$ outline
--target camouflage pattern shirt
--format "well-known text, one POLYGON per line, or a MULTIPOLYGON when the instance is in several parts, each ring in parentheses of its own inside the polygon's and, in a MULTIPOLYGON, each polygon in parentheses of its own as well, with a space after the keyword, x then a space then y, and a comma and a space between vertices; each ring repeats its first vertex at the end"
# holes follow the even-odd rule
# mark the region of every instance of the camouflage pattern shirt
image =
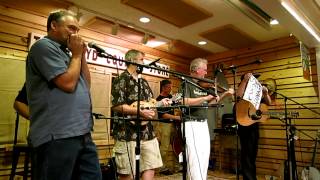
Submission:
MULTIPOLYGON (((112 85, 111 94, 112 107, 119 105, 127 104, 130 105, 138 100, 138 81, 133 78, 126 69, 120 76, 115 79, 112 85)), ((121 120, 121 117, 127 117, 120 112, 115 112, 113 115, 120 118, 115 119, 113 125, 113 135, 116 140, 129 141, 135 141, 137 136, 136 131, 136 126, 132 123, 128 121, 121 120)), ((141 78, 141 96, 140 94, 141 101, 149 101, 153 96, 152 91, 148 83, 145 79, 141 78)), ((155 136, 151 122, 149 121, 147 124, 141 127, 140 136, 140 140, 152 140, 155 136)))

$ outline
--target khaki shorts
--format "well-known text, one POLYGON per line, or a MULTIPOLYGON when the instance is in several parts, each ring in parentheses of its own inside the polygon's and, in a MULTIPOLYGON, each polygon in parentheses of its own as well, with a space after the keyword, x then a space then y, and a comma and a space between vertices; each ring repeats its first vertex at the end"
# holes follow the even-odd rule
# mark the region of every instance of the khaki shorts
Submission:
MULTIPOLYGON (((116 141, 114 148, 115 157, 116 161, 117 168, 117 172, 121 174, 127 174, 125 175, 132 174, 132 171, 135 176, 135 160, 136 162, 135 153, 135 148, 136 142, 134 141, 124 142, 126 141, 116 141), (127 148, 129 152, 128 154, 127 152, 127 148)), ((141 141, 140 148, 141 148, 140 161, 140 172, 147 170, 158 168, 162 166, 162 161, 158 142, 156 138, 153 139, 148 141, 141 141)))

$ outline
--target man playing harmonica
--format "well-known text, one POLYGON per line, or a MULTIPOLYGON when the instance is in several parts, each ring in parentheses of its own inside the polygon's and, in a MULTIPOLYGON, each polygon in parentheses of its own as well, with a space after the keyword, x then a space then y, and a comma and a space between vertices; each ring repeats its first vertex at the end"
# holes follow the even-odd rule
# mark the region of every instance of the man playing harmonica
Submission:
POLYGON ((66 180, 77 179, 98 180, 102 179, 96 148, 92 140, 90 131, 93 127, 92 108, 90 94, 90 76, 85 57, 86 47, 83 40, 78 33, 79 29, 78 21, 75 15, 68 11, 60 10, 50 14, 47 21, 47 29, 48 35, 34 43, 30 50, 27 58, 26 73, 26 79, 27 93, 30 110, 30 122, 29 142, 33 148, 33 167, 35 171, 33 179, 37 180, 48 179, 57 180, 61 179, 66 180))

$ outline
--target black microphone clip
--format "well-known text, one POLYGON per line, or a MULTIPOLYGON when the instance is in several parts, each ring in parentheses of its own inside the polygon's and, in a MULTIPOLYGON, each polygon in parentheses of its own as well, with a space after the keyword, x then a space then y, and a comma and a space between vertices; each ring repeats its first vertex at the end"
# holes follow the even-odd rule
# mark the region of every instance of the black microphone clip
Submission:
POLYGON ((103 114, 97 113, 92 113, 92 114, 95 118, 96 119, 105 119, 105 116, 103 114))
POLYGON ((156 66, 156 62, 160 61, 162 58, 159 58, 155 60, 148 64, 146 65, 152 66, 156 66))
POLYGON ((260 58, 257 58, 255 62, 255 63, 260 64, 263 62, 260 58))
POLYGON ((216 77, 218 73, 221 73, 222 71, 219 67, 216 67, 215 71, 214 69, 214 77, 216 77))

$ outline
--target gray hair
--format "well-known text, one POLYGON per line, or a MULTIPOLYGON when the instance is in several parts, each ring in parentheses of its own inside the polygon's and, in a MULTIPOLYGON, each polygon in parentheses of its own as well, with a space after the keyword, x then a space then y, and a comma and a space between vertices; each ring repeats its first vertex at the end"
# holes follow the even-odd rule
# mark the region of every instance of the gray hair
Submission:
MULTIPOLYGON (((128 51, 127 52, 125 55, 125 60, 130 61, 131 61, 135 62, 135 58, 140 54, 144 55, 142 56, 146 55, 142 52, 134 49, 132 49, 128 51)), ((127 65, 128 67, 128 64, 127 65)))
POLYGON ((63 18, 61 17, 67 16, 71 16, 75 18, 77 18, 76 14, 74 12, 66 10, 56 10, 58 11, 51 12, 48 18, 47 23, 47 31, 48 33, 51 28, 51 22, 55 21, 58 22, 63 18))
POLYGON ((201 58, 197 58, 193 60, 192 60, 190 64, 190 71, 194 72, 194 71, 198 70, 199 67, 204 64, 206 64, 209 62, 205 59, 201 58))

